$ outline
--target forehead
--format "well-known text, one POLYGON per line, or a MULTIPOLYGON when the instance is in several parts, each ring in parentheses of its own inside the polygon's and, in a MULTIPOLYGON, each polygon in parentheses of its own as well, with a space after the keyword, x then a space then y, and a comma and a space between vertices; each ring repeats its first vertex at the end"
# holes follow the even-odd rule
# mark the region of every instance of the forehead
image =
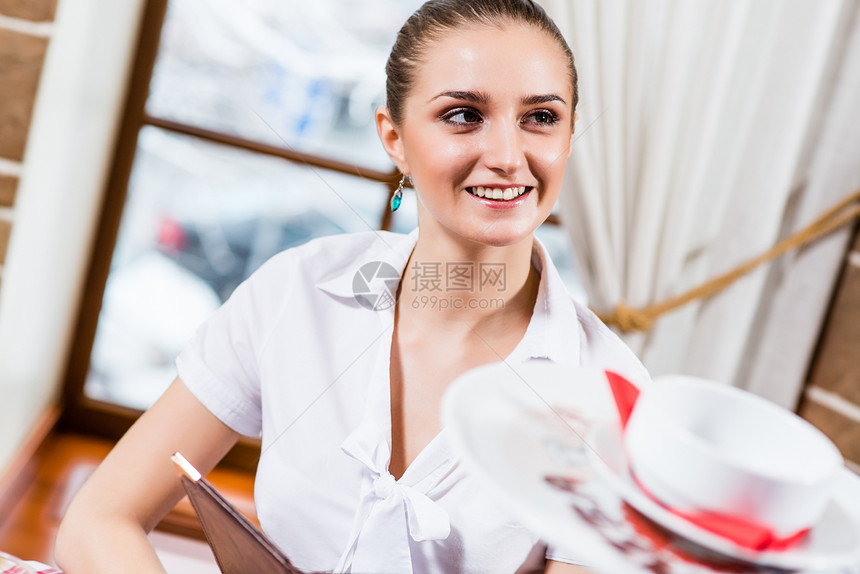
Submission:
POLYGON ((523 94, 555 93, 571 103, 572 91, 569 66, 564 52, 555 39, 544 31, 524 24, 509 24, 498 27, 478 26, 451 30, 429 44, 416 71, 412 96, 433 96, 444 90, 478 90, 490 93, 515 93, 518 97, 523 94))

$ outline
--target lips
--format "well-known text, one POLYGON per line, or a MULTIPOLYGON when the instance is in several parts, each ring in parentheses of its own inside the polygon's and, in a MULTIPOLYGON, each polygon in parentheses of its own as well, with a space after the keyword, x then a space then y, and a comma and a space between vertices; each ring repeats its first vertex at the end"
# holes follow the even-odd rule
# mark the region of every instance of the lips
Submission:
POLYGON ((533 188, 529 186, 489 187, 487 186, 473 186, 465 188, 469 193, 480 198, 498 201, 510 201, 519 197, 533 188))

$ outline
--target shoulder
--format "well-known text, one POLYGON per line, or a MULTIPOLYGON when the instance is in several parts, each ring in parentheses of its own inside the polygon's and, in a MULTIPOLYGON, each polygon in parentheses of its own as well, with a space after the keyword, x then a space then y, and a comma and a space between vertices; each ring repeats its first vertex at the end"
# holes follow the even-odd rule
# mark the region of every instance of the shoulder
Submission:
POLYGON ((651 378, 646 368, 630 347, 613 331, 608 327, 586 306, 572 298, 574 304, 576 308, 579 326, 581 362, 583 366, 612 370, 626 377, 640 386, 649 385, 651 378))
POLYGON ((353 267, 360 260, 371 260, 377 254, 382 255, 392 243, 403 239, 405 235, 382 231, 361 232, 326 236, 314 239, 302 245, 285 250, 275 255, 262 265, 252 278, 262 279, 279 277, 283 279, 295 279, 307 284, 325 281, 353 267))

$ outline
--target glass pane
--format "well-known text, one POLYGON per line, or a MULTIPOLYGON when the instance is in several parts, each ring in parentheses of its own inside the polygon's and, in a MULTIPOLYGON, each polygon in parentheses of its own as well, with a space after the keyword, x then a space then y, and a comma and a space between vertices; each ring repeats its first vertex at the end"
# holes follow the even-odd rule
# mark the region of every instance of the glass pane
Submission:
MULTIPOLYGON (((85 391, 88 396, 138 408, 148 407, 175 377, 173 361, 194 330, 225 300, 236 286, 273 254, 317 236, 378 228, 389 190, 383 185, 355 177, 297 165, 287 161, 214 144, 149 127, 140 132, 136 160, 99 319, 85 391)), ((414 201, 404 203, 395 220, 397 229, 404 230, 414 227, 416 220, 414 201)))
POLYGON ((384 103, 385 62, 398 29, 422 0, 320 0, 309 2, 262 0, 239 2, 200 0, 170 0, 147 108, 149 114, 337 159, 389 172, 393 166, 377 140, 374 116, 375 107, 384 103))

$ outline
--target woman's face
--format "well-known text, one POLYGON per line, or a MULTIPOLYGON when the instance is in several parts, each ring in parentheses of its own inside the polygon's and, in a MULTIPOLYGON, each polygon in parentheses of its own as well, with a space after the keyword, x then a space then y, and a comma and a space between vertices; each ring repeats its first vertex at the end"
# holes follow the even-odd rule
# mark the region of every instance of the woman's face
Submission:
POLYGON ((386 148, 402 173, 411 175, 419 198, 419 224, 423 233, 444 233, 494 247, 514 244, 526 238, 547 218, 558 197, 573 134, 571 113, 572 89, 567 61, 562 50, 549 35, 529 26, 512 24, 503 28, 477 27, 452 30, 429 46, 415 74, 415 85, 406 98, 401 126, 394 126, 383 107, 377 114, 380 135, 386 148))

